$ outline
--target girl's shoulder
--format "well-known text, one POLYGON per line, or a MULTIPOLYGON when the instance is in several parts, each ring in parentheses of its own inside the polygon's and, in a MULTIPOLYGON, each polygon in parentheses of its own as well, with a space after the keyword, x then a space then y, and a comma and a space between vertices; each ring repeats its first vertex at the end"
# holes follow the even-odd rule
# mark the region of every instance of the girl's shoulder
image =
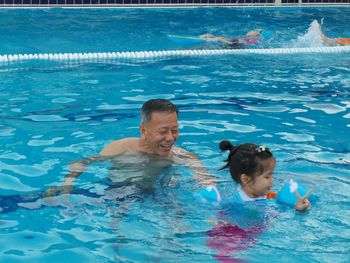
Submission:
POLYGON ((227 202, 232 203, 240 204, 244 204, 252 202, 263 201, 265 200, 276 199, 276 192, 269 192, 266 196, 262 196, 257 198, 252 198, 247 195, 242 189, 239 189, 233 193, 227 201, 227 202))

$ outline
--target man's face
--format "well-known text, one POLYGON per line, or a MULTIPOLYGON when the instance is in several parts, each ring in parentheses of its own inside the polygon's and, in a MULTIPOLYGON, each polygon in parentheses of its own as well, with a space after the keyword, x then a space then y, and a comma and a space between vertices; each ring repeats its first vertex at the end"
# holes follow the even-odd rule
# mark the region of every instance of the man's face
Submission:
POLYGON ((161 156, 167 156, 171 153, 172 147, 175 143, 179 135, 178 126, 178 117, 176 112, 171 113, 161 112, 153 112, 150 121, 141 125, 141 131, 142 137, 146 143, 146 147, 153 153, 157 154, 161 156))

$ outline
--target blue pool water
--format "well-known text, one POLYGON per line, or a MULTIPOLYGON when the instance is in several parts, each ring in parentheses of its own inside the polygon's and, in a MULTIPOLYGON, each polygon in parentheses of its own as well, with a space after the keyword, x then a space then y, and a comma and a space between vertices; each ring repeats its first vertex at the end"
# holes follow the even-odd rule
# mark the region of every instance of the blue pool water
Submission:
MULTIPOLYGON (((31 61, 0 64, 0 191, 2 203, 13 209, 0 208, 0 262, 151 262, 217 262, 219 253, 244 262, 349 262, 350 220, 349 216, 350 110, 350 57, 348 53, 338 54, 240 55, 171 58, 158 60, 31 61), (309 213, 302 215, 273 202, 262 207, 224 208, 204 203, 192 194, 197 188, 188 167, 173 166, 153 182, 154 191, 150 194, 139 194, 126 184, 107 191, 110 164, 106 163, 92 164, 76 183, 77 192, 68 198, 64 196, 51 200, 41 198, 40 193, 50 187, 61 183, 71 161, 97 153, 112 140, 139 135, 139 109, 144 101, 157 97, 171 99, 180 109, 180 138, 177 145, 198 155, 204 165, 220 182, 219 187, 227 199, 235 188, 226 170, 218 172, 226 156, 218 151, 218 141, 229 138, 233 143, 254 142, 268 146, 277 158, 274 188, 278 191, 291 177, 314 191, 318 199, 309 213), (247 230, 237 237, 227 237, 218 227, 220 219, 247 230)), ((323 21, 323 29, 330 37, 349 36, 350 8, 328 8, 209 8, 175 9, 54 9, 0 10, 2 20, 0 54, 165 50, 189 48, 177 45, 167 39, 166 34, 188 35, 211 34, 235 36, 257 27, 267 28, 272 37, 257 47, 310 47, 322 45, 309 28, 313 20, 323 21)), ((130 171, 121 170, 115 176, 132 175, 130 171)))

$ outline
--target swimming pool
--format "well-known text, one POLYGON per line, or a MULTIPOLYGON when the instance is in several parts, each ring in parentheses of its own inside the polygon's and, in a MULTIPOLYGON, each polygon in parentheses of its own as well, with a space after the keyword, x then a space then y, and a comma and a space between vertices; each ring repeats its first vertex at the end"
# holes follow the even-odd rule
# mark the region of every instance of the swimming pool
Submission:
MULTIPOLYGON (((217 145, 220 140, 227 139, 237 143, 249 141, 267 145, 277 157, 275 188, 277 190, 290 178, 294 178, 315 191, 319 199, 309 214, 301 215, 276 203, 249 211, 228 211, 227 219, 245 227, 260 226, 264 230, 243 240, 240 251, 233 251, 233 258, 251 262, 347 262, 349 258, 349 198, 350 58, 348 53, 330 54, 257 55, 251 54, 194 57, 190 56, 143 60, 98 59, 81 61, 22 61, 0 64, 0 85, 0 137, 2 148, 0 152, 0 174, 1 196, 25 195, 42 191, 61 182, 71 161, 99 152, 110 141, 124 137, 138 136, 139 108, 146 99, 157 97, 170 99, 179 106, 181 133, 178 145, 198 155, 204 164, 220 181, 220 189, 228 197, 234 187, 227 173, 218 171, 226 157, 220 154, 217 145)), ((68 201, 63 197, 50 202, 40 199, 25 206, 30 209, 21 208, 1 213, 0 224, 0 262, 72 262, 80 260, 88 262, 216 262, 217 250, 207 232, 214 228, 220 208, 202 203, 190 194, 196 188, 186 167, 173 167, 155 183, 155 195, 130 197, 130 188, 117 188, 118 202, 85 195, 74 195, 68 201)), ((324 19, 323 29, 331 36, 346 36, 350 20, 350 8, 203 8, 181 9, 52 9, 0 10, 3 21, 0 54, 72 53, 188 49, 168 41, 166 34, 195 35, 206 33, 234 36, 256 27, 267 28, 272 37, 258 46, 262 48, 280 47, 319 46, 308 29, 312 21, 324 19)), ((104 180, 108 175, 108 163, 92 165, 77 183, 77 187, 104 194, 104 180)))

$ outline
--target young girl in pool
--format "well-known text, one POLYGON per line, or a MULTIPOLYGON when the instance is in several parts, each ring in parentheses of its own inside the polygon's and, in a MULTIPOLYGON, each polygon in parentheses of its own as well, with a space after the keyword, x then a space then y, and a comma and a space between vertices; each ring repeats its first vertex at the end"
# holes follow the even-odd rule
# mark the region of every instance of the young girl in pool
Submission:
MULTIPOLYGON (((224 140, 220 144, 221 151, 228 151, 230 152, 226 161, 226 165, 219 170, 229 168, 232 179, 239 184, 239 188, 233 197, 233 201, 239 203, 275 198, 277 193, 272 192, 273 174, 275 167, 275 159, 268 148, 251 143, 246 143, 234 146, 228 141, 224 140)), ((304 211, 310 209, 311 205, 310 201, 307 199, 311 191, 305 194, 302 198, 296 189, 295 193, 297 198, 297 201, 294 208, 299 211, 304 211)))
MULTIPOLYGON (((229 168, 232 179, 239 184, 238 190, 233 195, 226 203, 235 208, 235 210, 225 210, 219 214, 220 222, 207 232, 207 242, 208 247, 216 251, 215 256, 216 260, 223 263, 232 262, 244 262, 234 256, 235 254, 243 250, 253 247, 259 235, 263 233, 268 226, 270 219, 275 216, 267 210, 268 218, 264 215, 259 216, 259 209, 255 210, 249 206, 256 204, 257 209, 259 204, 264 204, 260 201, 270 199, 276 197, 276 193, 272 192, 273 176, 273 172, 275 168, 275 159, 268 148, 251 143, 246 143, 234 146, 230 142, 225 140, 220 142, 220 149, 223 151, 230 151, 225 166, 219 170, 229 168)), ((294 208, 299 211, 305 211, 311 207, 308 197, 311 191, 307 192, 302 198, 296 189, 297 200, 294 208)))

